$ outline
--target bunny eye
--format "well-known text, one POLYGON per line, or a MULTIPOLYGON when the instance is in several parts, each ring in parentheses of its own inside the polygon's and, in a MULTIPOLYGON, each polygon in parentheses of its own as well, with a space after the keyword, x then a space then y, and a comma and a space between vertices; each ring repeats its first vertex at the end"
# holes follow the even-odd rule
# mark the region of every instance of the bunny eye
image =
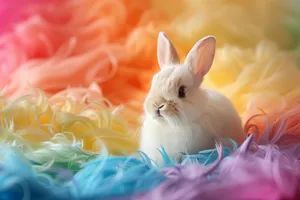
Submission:
POLYGON ((184 98, 186 95, 186 87, 185 86, 181 86, 179 87, 178 96, 180 98, 184 98))

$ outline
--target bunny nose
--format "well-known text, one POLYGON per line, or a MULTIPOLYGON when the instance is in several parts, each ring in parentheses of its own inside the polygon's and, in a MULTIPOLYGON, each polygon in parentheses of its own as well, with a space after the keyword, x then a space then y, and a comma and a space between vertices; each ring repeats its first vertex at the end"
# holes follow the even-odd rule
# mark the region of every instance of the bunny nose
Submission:
POLYGON ((160 110, 164 110, 165 106, 165 104, 161 104, 158 108, 160 110))
POLYGON ((160 105, 155 107, 158 108, 156 110, 156 114, 159 116, 161 116, 161 111, 162 111, 165 109, 166 105, 164 104, 160 104, 160 105))

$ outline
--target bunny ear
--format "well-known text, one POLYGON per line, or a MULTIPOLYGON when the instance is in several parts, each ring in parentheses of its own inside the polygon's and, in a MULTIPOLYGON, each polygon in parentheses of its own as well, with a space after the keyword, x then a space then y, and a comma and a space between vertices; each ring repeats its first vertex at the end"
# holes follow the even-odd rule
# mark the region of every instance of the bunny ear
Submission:
POLYGON ((177 52, 172 43, 169 39, 164 32, 160 32, 158 36, 157 47, 157 51, 158 63, 160 67, 161 68, 162 68, 166 65, 173 64, 179 64, 179 58, 177 52))
POLYGON ((203 77, 207 74, 210 69, 214 59, 216 45, 216 41, 215 37, 211 36, 207 36, 198 41, 193 47, 188 54, 185 60, 184 64, 186 64, 192 72, 194 75, 197 80, 202 81, 203 77))

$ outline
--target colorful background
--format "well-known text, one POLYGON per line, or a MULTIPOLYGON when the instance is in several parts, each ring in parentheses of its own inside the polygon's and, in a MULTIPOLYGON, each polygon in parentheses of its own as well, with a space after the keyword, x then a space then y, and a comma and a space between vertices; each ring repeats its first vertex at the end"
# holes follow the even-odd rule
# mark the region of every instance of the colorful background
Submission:
POLYGON ((260 199, 296 198, 298 184, 300 180, 298 153, 300 110, 298 103, 300 92, 300 0, 266 0, 262 1, 214 0, 39 0, 0 0, 0 126, 1 157, 0 168, 0 199, 101 199, 105 198, 170 199, 217 199, 225 195, 230 199, 245 199, 256 194, 260 199), (146 154, 143 159, 124 156, 124 152, 134 155, 138 145, 143 102, 152 77, 158 70, 156 55, 156 41, 159 31, 165 31, 173 42, 182 60, 198 39, 213 34, 217 39, 217 50, 214 63, 204 82, 205 86, 221 92, 231 99, 241 116, 247 133, 254 133, 239 150, 222 147, 198 154, 198 162, 219 165, 218 175, 213 180, 205 178, 204 173, 216 173, 213 166, 204 169, 203 165, 177 166, 166 158, 166 165, 158 169, 148 163, 146 154), (239 166, 242 180, 227 171, 239 166), (247 145, 253 143, 259 146, 260 151, 249 153, 247 145), (232 151, 234 153, 227 159, 216 160, 222 149, 225 157, 232 151), (228 180, 230 187, 219 182, 224 179, 228 180), (199 173, 193 178, 186 177, 192 172, 199 173), (232 190, 239 191, 238 196, 232 195, 232 190), (171 192, 175 188, 179 189, 177 193, 171 192), (252 192, 248 191, 244 187, 251 188, 252 192), (246 151, 249 155, 242 158, 246 151))

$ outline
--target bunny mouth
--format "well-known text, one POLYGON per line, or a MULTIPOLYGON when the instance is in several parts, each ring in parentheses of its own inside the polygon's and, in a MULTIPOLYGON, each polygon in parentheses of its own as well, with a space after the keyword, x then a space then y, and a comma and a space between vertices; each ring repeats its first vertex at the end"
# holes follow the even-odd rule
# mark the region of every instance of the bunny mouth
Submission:
POLYGON ((162 117, 162 116, 159 110, 156 111, 156 116, 158 117, 162 117))
POLYGON ((158 118, 163 118, 163 116, 161 114, 160 110, 156 110, 155 113, 155 117, 158 118))

